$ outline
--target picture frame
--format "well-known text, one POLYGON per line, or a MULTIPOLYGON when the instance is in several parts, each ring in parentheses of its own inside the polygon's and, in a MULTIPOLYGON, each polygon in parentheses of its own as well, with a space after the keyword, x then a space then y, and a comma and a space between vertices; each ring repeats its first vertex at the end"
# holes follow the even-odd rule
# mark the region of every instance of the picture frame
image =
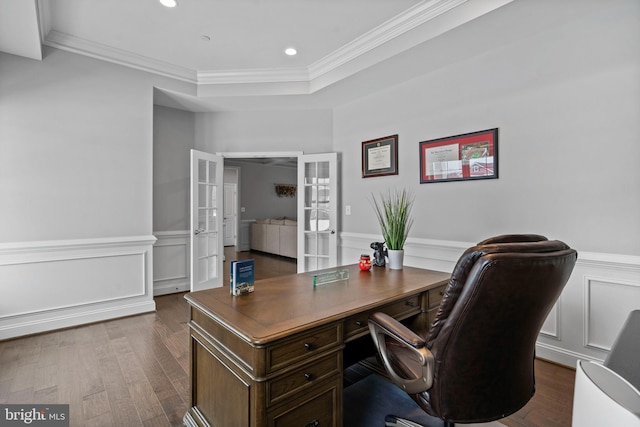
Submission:
POLYGON ((362 142, 362 178, 366 178, 391 175, 398 175, 398 136, 397 134, 362 142))
POLYGON ((420 184, 429 183, 489 179, 498 179, 498 128, 485 130, 419 142, 420 156, 420 184))

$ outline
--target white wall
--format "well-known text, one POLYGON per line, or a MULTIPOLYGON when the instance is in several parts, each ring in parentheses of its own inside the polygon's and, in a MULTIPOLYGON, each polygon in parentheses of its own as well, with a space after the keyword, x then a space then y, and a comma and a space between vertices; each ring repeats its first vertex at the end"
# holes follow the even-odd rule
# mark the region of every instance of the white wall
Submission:
POLYGON ((229 161, 224 164, 239 165, 241 172, 241 202, 241 206, 245 208, 245 212, 240 213, 241 220, 282 217, 295 218, 297 214, 297 199, 293 197, 278 197, 275 192, 275 183, 297 185, 297 168, 282 167, 229 161))
POLYGON ((190 268, 189 232, 190 224, 190 150, 195 146, 195 113, 154 105, 153 114, 153 234, 158 239, 153 249, 154 257, 153 273, 154 281, 153 287, 155 295, 189 290, 190 284, 189 272, 190 268))
MULTIPOLYGON (((640 153, 640 33, 638 1, 612 2, 515 2, 446 35, 434 42, 455 45, 468 38, 481 45, 484 29, 500 29, 504 44, 496 48, 489 43, 474 55, 335 109, 335 149, 343 153, 343 202, 352 206, 352 216, 343 216, 343 231, 369 233, 378 232, 367 198, 379 188, 406 187, 415 191, 417 220, 411 235, 420 238, 466 241, 478 241, 488 236, 506 232, 536 232, 559 238, 584 251, 640 255, 640 169, 636 166, 640 153), (418 145, 420 141, 486 129, 499 127, 499 179, 470 182, 419 184, 418 145), (361 141, 398 133, 399 137, 399 176, 361 179, 361 141), (553 13, 565 15, 565 20, 557 21, 553 13)), ((426 53, 417 48, 415 55, 426 53)))
POLYGON ((333 129, 332 114, 331 110, 289 110, 283 111, 253 111, 221 112, 200 114, 197 123, 197 144, 203 151, 222 152, 266 152, 303 151, 307 153, 317 153, 331 151, 333 142, 332 135, 333 129))
POLYGON ((154 84, 178 90, 189 90, 187 85, 108 63, 53 49, 46 49, 43 61, 38 61, 0 53, 0 253, 0 293, 5 296, 0 304, 0 339, 88 322, 154 310, 152 295, 152 201, 152 96, 154 84))
POLYGON ((640 170, 637 166, 640 152, 640 3, 634 0, 592 1, 517 1, 448 34, 410 53, 424 56, 424 74, 335 109, 334 119, 335 150, 342 152, 342 204, 351 205, 351 216, 342 215, 342 263, 352 263, 381 235, 367 198, 379 189, 407 187, 416 193, 416 221, 406 248, 408 265, 451 271, 461 252, 470 245, 492 235, 523 232, 538 233, 566 242, 579 251, 579 260, 560 300, 548 319, 538 342, 538 355, 575 367, 576 358, 603 360, 629 311, 640 307, 640 170), (419 184, 419 141, 499 127, 499 180, 419 184), (361 141, 398 133, 399 137, 399 176, 361 179, 361 141), (470 43, 477 48, 469 56, 438 64, 446 49, 470 43))
POLYGON ((151 234, 151 161, 151 86, 140 84, 140 79, 131 78, 131 70, 51 49, 43 62, 3 54, 0 62, 2 93, 0 99, 1 143, 3 154, 0 158, 0 200, 11 208, 0 210, 0 241, 9 242, 151 234))
POLYGON ((190 171, 190 150, 194 148, 195 134, 195 119, 193 113, 154 105, 153 122, 153 231, 168 231, 185 230, 189 228, 190 197, 189 193, 190 171))

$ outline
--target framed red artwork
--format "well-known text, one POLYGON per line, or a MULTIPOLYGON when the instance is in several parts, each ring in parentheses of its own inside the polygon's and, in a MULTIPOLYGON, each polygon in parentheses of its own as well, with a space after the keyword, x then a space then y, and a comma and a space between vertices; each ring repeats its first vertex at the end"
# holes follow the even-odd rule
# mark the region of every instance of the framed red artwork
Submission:
POLYGON ((498 179, 498 128, 485 130, 420 142, 420 183, 427 183, 484 179, 498 179))

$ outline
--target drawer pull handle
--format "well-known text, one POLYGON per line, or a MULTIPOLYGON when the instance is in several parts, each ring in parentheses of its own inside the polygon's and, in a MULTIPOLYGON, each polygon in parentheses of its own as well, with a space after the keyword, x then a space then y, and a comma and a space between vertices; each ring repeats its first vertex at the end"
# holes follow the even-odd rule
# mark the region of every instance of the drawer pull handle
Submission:
POLYGON ((416 305, 417 304, 413 301, 409 300, 408 302, 407 300, 405 304, 410 307, 415 307, 416 305))
POLYGON ((319 421, 318 420, 314 420, 304 426, 305 427, 316 427, 320 425, 319 421))
POLYGON ((310 351, 314 349, 314 347, 312 343, 304 343, 304 347, 308 350, 310 351))
POLYGON ((312 381, 313 379, 313 374, 309 373, 304 373, 304 376, 307 381, 312 381))
POLYGON ((366 323, 360 320, 359 320, 355 322, 356 326, 361 327, 363 327, 365 324, 366 323))

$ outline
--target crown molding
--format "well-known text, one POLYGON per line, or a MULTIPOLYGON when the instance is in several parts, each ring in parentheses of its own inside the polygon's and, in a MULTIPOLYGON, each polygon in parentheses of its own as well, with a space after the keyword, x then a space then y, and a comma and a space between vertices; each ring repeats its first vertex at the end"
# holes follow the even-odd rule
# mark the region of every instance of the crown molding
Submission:
POLYGON ((198 83, 196 79, 196 72, 193 70, 123 50, 114 48, 53 30, 46 35, 43 43, 48 46, 78 54, 140 70, 162 76, 194 84, 198 83))
POLYGON ((407 10, 382 24, 350 42, 309 66, 309 79, 312 80, 330 72, 342 66, 358 57, 374 50, 385 43, 467 2, 469 0, 431 0, 419 4, 407 10))
MULTIPOLYGON (((294 93, 311 93, 332 84, 388 58, 411 46, 400 43, 394 45, 389 42, 457 8, 463 9, 458 17, 452 15, 450 28, 466 23, 514 0, 426 0, 410 8, 306 67, 274 69, 251 69, 205 70, 201 71, 190 69, 111 47, 55 31, 51 31, 42 39, 45 45, 67 51, 197 85, 203 88, 223 87, 227 85, 235 85, 239 88, 248 85, 276 85, 275 92, 294 93), (378 49, 385 45, 385 49, 378 49)), ((43 6, 40 10, 41 29, 50 28, 50 14, 43 6)), ((416 45, 436 36, 443 31, 430 34, 420 34, 409 44, 416 45)))
POLYGON ((198 84, 221 84, 274 83, 305 82, 309 82, 309 73, 307 67, 298 67, 300 68, 277 69, 259 69, 208 71, 201 71, 197 72, 197 80, 198 84))

